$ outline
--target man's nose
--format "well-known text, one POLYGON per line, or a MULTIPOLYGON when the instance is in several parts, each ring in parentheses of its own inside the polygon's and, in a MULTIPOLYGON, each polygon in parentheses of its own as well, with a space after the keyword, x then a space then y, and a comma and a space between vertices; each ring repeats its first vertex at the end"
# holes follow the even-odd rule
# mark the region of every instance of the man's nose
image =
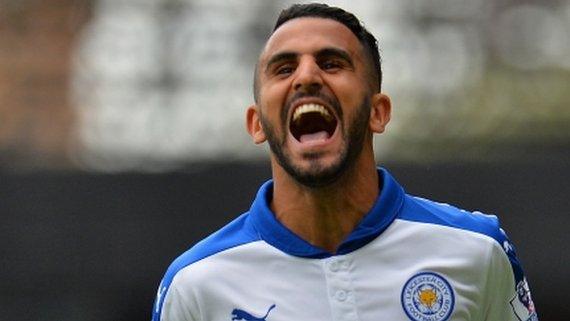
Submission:
POLYGON ((296 77, 294 81, 293 87, 295 91, 299 91, 307 93, 312 93, 317 92, 321 89, 323 85, 323 81, 320 73, 321 71, 317 63, 312 59, 308 58, 301 61, 297 68, 296 77))

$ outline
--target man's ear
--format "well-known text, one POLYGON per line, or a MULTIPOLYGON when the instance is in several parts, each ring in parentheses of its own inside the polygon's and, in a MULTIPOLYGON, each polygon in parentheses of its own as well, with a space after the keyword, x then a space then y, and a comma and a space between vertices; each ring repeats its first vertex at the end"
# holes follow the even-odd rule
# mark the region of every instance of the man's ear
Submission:
POLYGON ((386 126, 390 120, 391 114, 391 102, 390 98, 386 95, 381 93, 376 93, 372 98, 372 102, 369 126, 374 133, 384 133, 386 126))
POLYGON ((256 105, 252 105, 247 108, 246 115, 246 127, 248 132, 252 138, 255 144, 260 144, 266 141, 266 137, 261 122, 260 115, 258 109, 256 105))

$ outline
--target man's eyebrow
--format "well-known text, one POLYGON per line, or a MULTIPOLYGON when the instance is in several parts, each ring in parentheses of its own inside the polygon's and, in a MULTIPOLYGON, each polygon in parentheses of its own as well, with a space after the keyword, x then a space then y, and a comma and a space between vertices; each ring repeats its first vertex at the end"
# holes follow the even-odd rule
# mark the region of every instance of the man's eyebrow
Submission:
POLYGON ((274 64, 283 61, 287 61, 294 60, 297 58, 298 54, 294 52, 288 51, 284 51, 286 52, 281 52, 274 55, 270 57, 266 65, 265 71, 266 69, 266 71, 274 64))
MULTIPOLYGON (((349 65, 353 66, 353 60, 348 52, 342 49, 334 47, 327 47, 317 51, 314 55, 317 59, 322 59, 328 57, 336 57, 346 61, 349 65)), ((271 66, 279 62, 286 61, 296 60, 300 54, 292 51, 283 51, 275 54, 269 58, 265 67, 265 71, 269 70, 271 66)))
POLYGON ((348 52, 342 49, 337 48, 333 47, 328 47, 330 48, 324 48, 318 51, 315 55, 316 59, 320 59, 328 57, 336 57, 346 61, 347 62, 352 66, 354 65, 353 60, 348 52))

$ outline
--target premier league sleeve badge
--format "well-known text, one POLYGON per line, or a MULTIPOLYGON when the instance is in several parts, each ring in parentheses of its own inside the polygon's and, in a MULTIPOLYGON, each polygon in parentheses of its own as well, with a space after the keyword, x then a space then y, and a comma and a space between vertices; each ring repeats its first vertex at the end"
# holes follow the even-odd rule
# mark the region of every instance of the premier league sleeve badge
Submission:
POLYGON ((534 304, 532 300, 530 290, 526 278, 523 278, 516 286, 516 290, 517 294, 510 301, 511 306, 515 315, 516 315, 519 320, 526 321, 539 321, 535 309, 534 304))

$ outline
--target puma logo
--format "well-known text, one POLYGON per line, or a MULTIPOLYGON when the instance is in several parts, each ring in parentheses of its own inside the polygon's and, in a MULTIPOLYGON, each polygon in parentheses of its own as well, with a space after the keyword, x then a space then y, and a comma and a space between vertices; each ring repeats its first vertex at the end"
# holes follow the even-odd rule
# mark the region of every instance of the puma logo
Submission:
POLYGON ((237 308, 232 311, 232 321, 240 320, 249 321, 265 321, 269 314, 272 309, 276 307, 276 305, 274 304, 268 308, 266 315, 261 318, 256 317, 245 311, 237 308))

